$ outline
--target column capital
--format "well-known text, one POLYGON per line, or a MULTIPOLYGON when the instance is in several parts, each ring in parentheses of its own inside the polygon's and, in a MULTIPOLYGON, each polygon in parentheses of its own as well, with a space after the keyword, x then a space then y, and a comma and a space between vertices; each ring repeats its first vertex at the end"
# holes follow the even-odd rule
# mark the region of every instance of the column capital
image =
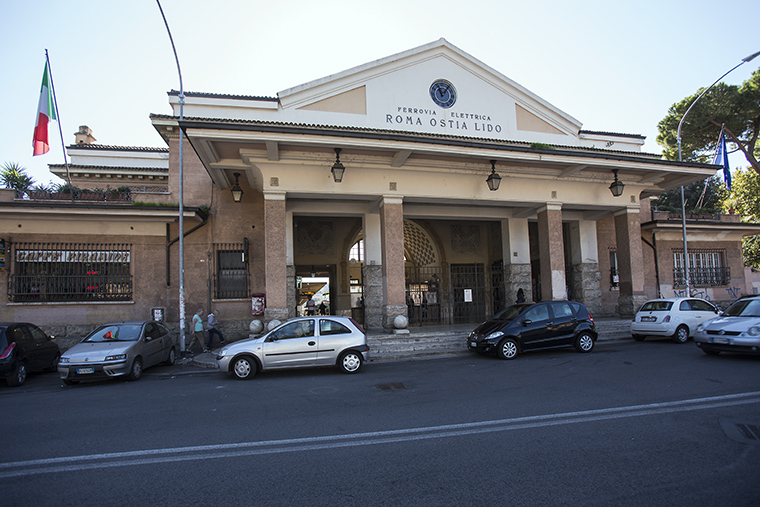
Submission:
POLYGON ((639 214, 640 212, 640 207, 641 206, 638 205, 634 206, 628 206, 624 208, 618 209, 617 211, 613 212, 613 216, 619 216, 629 214, 639 214))
POLYGON ((278 201, 282 201, 286 200, 286 191, 264 191, 263 194, 265 200, 278 201))
POLYGON ((547 211, 561 211, 562 209, 562 203, 556 202, 548 202, 543 206, 539 207, 536 211, 536 213, 541 213, 547 211))
POLYGON ((384 195, 380 197, 378 204, 382 206, 386 204, 403 204, 403 196, 393 195, 384 195))

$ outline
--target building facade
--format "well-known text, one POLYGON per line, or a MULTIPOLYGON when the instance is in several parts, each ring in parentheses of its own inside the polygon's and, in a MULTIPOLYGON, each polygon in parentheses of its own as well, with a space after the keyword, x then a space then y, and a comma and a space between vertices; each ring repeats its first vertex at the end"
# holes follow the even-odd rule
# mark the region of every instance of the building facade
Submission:
MULTIPOLYGON (((369 329, 392 330, 402 315, 414 325, 477 323, 517 299, 520 290, 527 300, 573 299, 585 303, 594 315, 631 316, 644 300, 680 289, 676 220, 651 211, 647 197, 715 174, 716 166, 666 161, 659 156, 641 152, 643 136, 583 130, 580 122, 443 39, 278 93, 277 98, 170 91, 171 115, 152 114, 151 121, 169 148, 161 149, 124 148, 96 145, 88 128, 70 149, 72 183, 84 188, 106 180, 130 183, 131 203, 62 201, 53 206, 18 195, 2 203, 8 297, 2 317, 51 325, 84 326, 117 318, 146 318, 158 311, 170 325, 179 322, 177 285, 179 176, 183 176, 185 290, 188 315, 198 308, 218 308, 232 333, 246 334, 250 319, 283 320, 302 312, 308 296, 320 296, 328 313, 353 316, 369 329), (78 259, 76 299, 51 300, 49 285, 32 293, 33 276, 46 276, 67 258, 78 259), (185 136, 182 171, 179 166, 179 133, 185 136), (110 273, 94 283, 87 273, 110 273), (97 270, 86 263, 101 258, 105 263, 97 270)), ((740 236, 759 229, 716 218, 718 226, 692 218, 687 226, 696 236, 694 266, 714 271, 699 281, 710 284, 708 297, 722 300, 748 291, 741 260, 740 236)), ((59 176, 64 167, 50 166, 59 176)))

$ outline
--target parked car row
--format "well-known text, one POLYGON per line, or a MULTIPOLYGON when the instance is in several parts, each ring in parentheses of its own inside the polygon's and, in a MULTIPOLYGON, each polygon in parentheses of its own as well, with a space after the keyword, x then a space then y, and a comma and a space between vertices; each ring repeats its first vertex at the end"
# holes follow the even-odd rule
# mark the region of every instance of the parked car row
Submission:
POLYGON ((685 343, 691 336, 699 348, 709 355, 716 355, 722 352, 730 352, 752 354, 760 354, 760 295, 753 295, 740 298, 722 312, 708 302, 697 298, 667 298, 651 300, 645 303, 636 314, 631 324, 632 337, 640 342, 647 336, 669 337, 677 343, 685 343))
MULTIPOLYGON (((138 380, 145 369, 159 363, 174 365, 179 349, 178 340, 163 324, 153 321, 112 322, 97 328, 62 355, 54 341, 35 325, 27 323, 0 323, 0 374, 10 386, 23 385, 29 371, 57 371, 65 384, 74 385, 83 380, 124 377, 130 380, 138 380)), ((356 373, 370 357, 365 331, 351 318, 336 316, 310 316, 288 320, 260 337, 246 339, 222 347, 215 355, 220 370, 242 380, 254 377, 258 371, 308 367, 333 366, 345 373, 356 373)), ((645 303, 631 322, 631 332, 634 339, 641 341, 647 336, 669 337, 677 343, 685 343, 692 335, 697 346, 710 356, 725 352, 760 354, 760 296, 748 296, 739 299, 723 313, 706 301, 694 298, 655 299, 645 303)), ((478 326, 467 336, 467 349, 482 354, 495 355, 507 361, 527 351, 571 346, 581 353, 591 352, 598 338, 594 320, 584 304, 572 301, 550 301, 546 302, 515 304, 506 308, 478 326)))

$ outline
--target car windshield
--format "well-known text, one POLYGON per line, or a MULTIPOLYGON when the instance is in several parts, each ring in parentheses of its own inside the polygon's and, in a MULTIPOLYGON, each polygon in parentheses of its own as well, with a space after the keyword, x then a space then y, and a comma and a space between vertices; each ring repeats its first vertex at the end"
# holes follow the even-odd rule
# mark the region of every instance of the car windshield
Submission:
POLYGON ((532 305, 514 305, 506 308, 492 317, 490 320, 503 321, 509 321, 513 320, 527 308, 528 308, 532 305))
POLYGON ((726 316, 755 317, 760 317, 760 298, 754 298, 752 299, 746 299, 737 301, 726 310, 723 315, 726 316))
POLYGON ((139 340, 142 325, 138 324, 126 324, 124 325, 108 325, 97 329, 85 338, 84 342, 98 343, 99 342, 134 341, 139 340))
POLYGON ((645 303, 639 311, 669 311, 674 303, 670 301, 651 301, 646 303, 645 303))

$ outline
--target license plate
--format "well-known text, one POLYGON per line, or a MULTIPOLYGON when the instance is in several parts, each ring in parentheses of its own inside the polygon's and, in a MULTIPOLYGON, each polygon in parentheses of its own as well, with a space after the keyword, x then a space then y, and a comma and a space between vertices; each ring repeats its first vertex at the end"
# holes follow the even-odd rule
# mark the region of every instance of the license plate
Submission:
POLYGON ((722 344, 730 344, 730 340, 731 339, 718 337, 719 338, 713 338, 713 343, 722 344))
POLYGON ((470 346, 473 347, 477 347, 477 342, 470 342, 470 346))
POLYGON ((652 316, 642 316, 641 318, 641 322, 656 322, 657 318, 652 316))
POLYGON ((78 369, 77 370, 77 374, 90 374, 94 373, 94 369, 92 368, 80 368, 78 369))

